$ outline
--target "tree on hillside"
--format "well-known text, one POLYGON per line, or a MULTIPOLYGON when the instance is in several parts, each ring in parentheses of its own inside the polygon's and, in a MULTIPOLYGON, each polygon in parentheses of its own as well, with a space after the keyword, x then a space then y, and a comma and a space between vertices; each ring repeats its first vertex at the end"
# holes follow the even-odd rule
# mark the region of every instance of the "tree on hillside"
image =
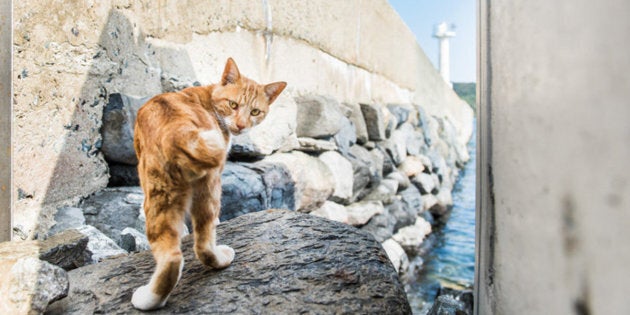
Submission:
POLYGON ((476 83, 472 82, 473 83, 453 83, 453 88, 457 95, 462 99, 468 103, 472 108, 472 109, 476 111, 476 83))

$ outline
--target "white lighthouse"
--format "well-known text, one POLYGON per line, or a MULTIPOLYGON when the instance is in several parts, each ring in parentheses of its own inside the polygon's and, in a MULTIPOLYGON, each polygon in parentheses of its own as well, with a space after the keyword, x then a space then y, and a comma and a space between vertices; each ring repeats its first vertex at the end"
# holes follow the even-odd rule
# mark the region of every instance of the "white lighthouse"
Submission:
POLYGON ((449 26, 446 22, 442 22, 442 23, 435 25, 433 37, 437 38, 439 43, 439 71, 444 80, 451 86, 453 85, 450 80, 449 47, 449 38, 455 36, 455 32, 449 30, 449 26))

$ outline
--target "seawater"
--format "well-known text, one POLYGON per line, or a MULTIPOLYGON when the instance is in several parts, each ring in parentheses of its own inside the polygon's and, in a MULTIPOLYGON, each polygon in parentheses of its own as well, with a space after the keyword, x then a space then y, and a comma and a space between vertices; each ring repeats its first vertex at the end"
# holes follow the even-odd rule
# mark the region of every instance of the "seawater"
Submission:
POLYGON ((473 284, 475 256, 475 222, 476 168, 476 131, 467 146, 471 157, 461 172, 453 190, 453 208, 445 224, 434 226, 434 231, 423 243, 421 254, 411 262, 412 266, 406 287, 408 298, 414 314, 426 314, 432 305, 440 285, 459 288, 471 288, 473 284))

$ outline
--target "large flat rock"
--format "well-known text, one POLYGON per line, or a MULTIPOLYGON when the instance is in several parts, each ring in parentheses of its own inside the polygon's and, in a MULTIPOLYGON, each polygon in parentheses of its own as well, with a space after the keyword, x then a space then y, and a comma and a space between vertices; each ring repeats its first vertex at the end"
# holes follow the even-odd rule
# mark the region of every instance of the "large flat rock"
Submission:
MULTIPOLYGON (((165 308, 151 313, 158 314, 207 314, 211 313, 250 314, 411 314, 405 293, 395 270, 381 246, 367 233, 346 225, 313 216, 290 211, 269 210, 240 216, 218 226, 219 243, 230 245, 236 250, 236 258, 229 268, 218 271, 209 269, 194 258, 191 236, 184 238, 183 243, 186 264, 180 281, 171 296, 165 308)), ((151 254, 147 251, 80 268, 69 272, 70 290, 68 297, 49 306, 49 314, 90 314, 94 313, 117 314, 141 313, 132 307, 130 301, 133 290, 148 281, 154 266, 151 254)))

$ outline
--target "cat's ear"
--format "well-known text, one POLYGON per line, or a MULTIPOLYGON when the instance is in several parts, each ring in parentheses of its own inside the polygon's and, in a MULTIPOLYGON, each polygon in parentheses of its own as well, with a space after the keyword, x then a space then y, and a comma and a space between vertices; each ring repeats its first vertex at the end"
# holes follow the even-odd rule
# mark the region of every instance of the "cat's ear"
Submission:
POLYGON ((240 73, 236 64, 232 58, 228 58, 222 77, 221 84, 222 85, 233 84, 237 82, 240 78, 240 73))
POLYGON ((268 103, 270 106, 273 102, 285 88, 287 84, 286 82, 273 82, 275 83, 271 83, 264 86, 264 90, 266 95, 268 99, 268 103))

